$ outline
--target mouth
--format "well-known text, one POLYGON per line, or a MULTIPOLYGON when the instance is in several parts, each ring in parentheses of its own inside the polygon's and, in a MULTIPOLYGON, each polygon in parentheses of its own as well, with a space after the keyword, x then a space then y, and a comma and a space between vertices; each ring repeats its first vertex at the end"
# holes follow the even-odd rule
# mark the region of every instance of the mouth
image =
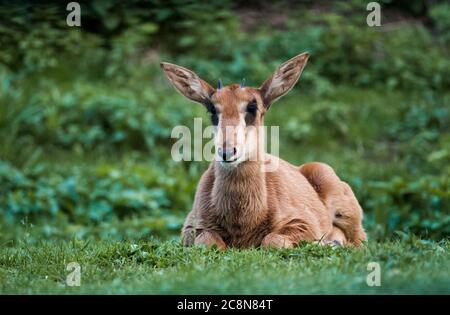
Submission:
POLYGON ((224 168, 227 169, 233 169, 239 166, 239 164, 243 161, 238 157, 237 157, 230 160, 219 160, 220 165, 224 168))
POLYGON ((228 164, 230 163, 233 163, 239 160, 237 159, 239 158, 235 158, 231 160, 222 160, 219 162, 228 164))

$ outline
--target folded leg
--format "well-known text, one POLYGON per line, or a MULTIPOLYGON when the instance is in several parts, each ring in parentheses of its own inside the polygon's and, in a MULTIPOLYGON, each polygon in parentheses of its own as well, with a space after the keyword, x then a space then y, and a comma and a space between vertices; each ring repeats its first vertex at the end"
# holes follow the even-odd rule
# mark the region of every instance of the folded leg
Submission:
POLYGON ((352 190, 348 184, 340 180, 334 171, 329 165, 323 163, 313 162, 305 164, 300 167, 300 171, 312 185, 327 208, 333 221, 333 225, 339 228, 344 234, 348 243, 359 246, 362 241, 366 240, 366 234, 362 226, 363 212, 352 190))

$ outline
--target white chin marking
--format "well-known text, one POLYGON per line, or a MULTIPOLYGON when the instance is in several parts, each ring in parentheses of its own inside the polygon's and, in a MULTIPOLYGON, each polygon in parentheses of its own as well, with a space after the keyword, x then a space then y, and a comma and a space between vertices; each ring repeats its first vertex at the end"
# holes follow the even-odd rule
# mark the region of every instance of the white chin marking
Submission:
POLYGON ((231 170, 237 168, 240 163, 240 161, 236 161, 234 162, 228 163, 221 161, 219 162, 222 168, 226 170, 231 170))

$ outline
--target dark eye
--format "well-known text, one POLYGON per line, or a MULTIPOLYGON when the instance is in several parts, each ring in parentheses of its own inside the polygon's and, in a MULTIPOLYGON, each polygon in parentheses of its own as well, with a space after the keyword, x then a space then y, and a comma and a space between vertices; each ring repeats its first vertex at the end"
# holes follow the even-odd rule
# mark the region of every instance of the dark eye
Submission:
POLYGON ((247 108, 247 112, 253 115, 256 115, 256 113, 258 109, 258 108, 257 104, 255 100, 251 101, 253 102, 248 103, 247 108))
POLYGON ((211 118, 211 123, 215 126, 217 126, 219 121, 217 111, 214 105, 210 102, 207 105, 207 110, 209 114, 210 112, 211 118))
POLYGON ((217 126, 219 121, 219 119, 217 113, 213 113, 215 114, 211 114, 211 123, 215 126, 217 126))
POLYGON ((257 100, 254 100, 249 103, 248 103, 246 111, 247 111, 245 118, 246 125, 250 125, 253 124, 256 118, 256 115, 258 108, 256 101, 257 100))

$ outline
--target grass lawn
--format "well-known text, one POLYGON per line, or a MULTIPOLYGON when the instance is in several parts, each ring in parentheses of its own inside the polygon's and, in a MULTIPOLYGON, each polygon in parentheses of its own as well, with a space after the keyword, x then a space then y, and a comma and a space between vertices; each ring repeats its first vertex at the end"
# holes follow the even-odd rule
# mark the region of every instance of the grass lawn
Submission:
POLYGON ((176 241, 162 241, 119 242, 74 240, 67 242, 43 242, 31 245, 24 242, 15 244, 3 244, 0 249, 0 293, 43 294, 196 294, 305 294, 328 293, 344 294, 405 293, 409 294, 424 293, 450 293, 450 241, 434 242, 414 239, 370 244, 361 249, 321 247, 314 244, 303 244, 293 250, 263 250, 259 249, 219 251, 202 248, 184 248, 176 241), (381 269, 381 287, 369 287, 366 283, 368 262, 379 262, 381 269), (72 261, 81 265, 81 285, 77 287, 66 286, 67 266, 72 261))

